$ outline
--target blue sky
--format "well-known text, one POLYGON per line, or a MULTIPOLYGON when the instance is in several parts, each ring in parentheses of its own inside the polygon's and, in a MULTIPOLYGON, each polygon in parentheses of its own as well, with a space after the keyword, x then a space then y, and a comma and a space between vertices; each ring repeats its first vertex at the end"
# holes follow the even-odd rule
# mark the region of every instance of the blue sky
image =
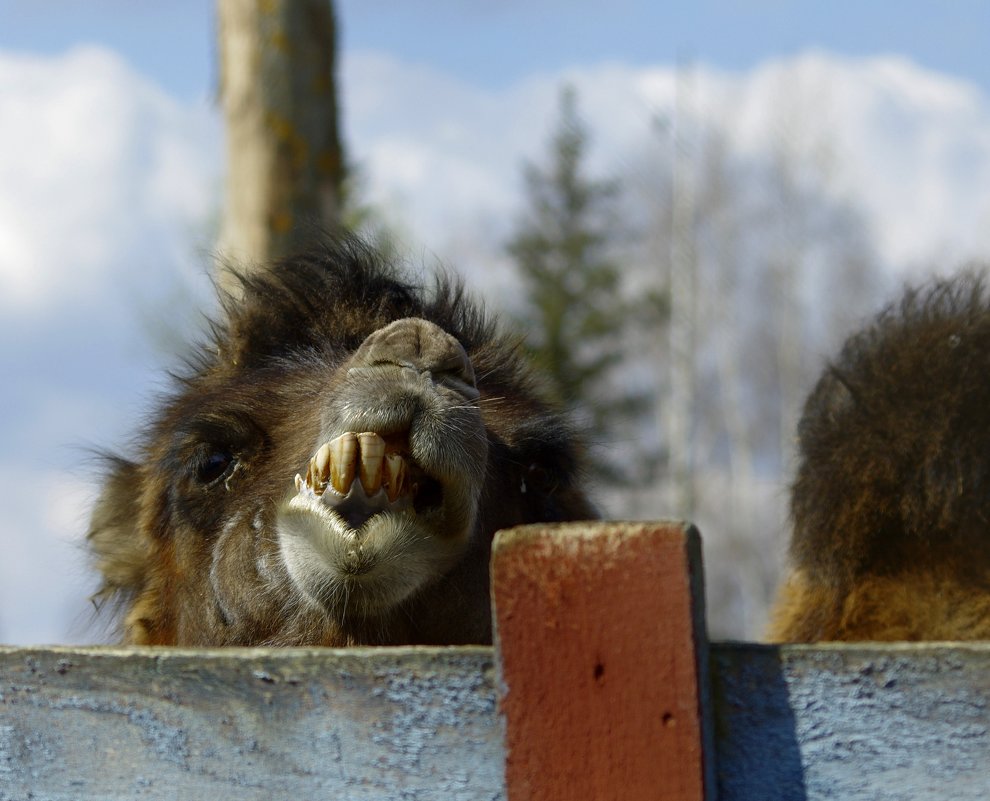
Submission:
MULTIPOLYGON (((898 52, 931 69, 963 77, 990 91, 990 64, 985 41, 990 27, 990 4, 976 0, 906 0, 900 2, 749 0, 702 0, 676 3, 624 0, 346 0, 337 3, 344 49, 381 50, 407 62, 430 65, 486 89, 501 89, 536 71, 552 72, 577 64, 614 61, 636 66, 693 59, 730 70, 748 69, 770 56, 788 55, 814 46, 852 57, 898 52)), ((213 4, 204 0, 174 0, 165 4, 124 0, 0 0, 0 47, 54 55, 78 43, 100 43, 118 52, 141 72, 152 77, 170 93, 187 98, 211 93, 215 74, 213 4)))

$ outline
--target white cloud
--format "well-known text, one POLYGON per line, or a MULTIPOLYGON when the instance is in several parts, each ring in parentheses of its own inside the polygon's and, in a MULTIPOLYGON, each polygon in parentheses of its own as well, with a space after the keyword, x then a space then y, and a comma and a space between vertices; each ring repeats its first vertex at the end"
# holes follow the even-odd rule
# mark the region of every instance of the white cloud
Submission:
MULTIPOLYGON (((933 73, 898 57, 852 59, 811 52, 794 58, 770 61, 748 73, 728 73, 699 65, 680 75, 669 67, 635 68, 609 64, 532 77, 500 92, 477 90, 422 67, 413 69, 382 54, 349 54, 344 65, 348 137, 358 160, 368 169, 373 196, 382 203, 400 201, 410 227, 429 249, 446 256, 448 239, 463 240, 463 230, 475 228, 482 211, 502 236, 521 203, 520 163, 542 156, 556 116, 559 87, 574 84, 594 138, 590 166, 595 172, 625 175, 642 172, 643 160, 663 146, 652 123, 658 114, 673 115, 679 101, 706 124, 723 127, 739 154, 764 155, 782 142, 830 160, 831 192, 858 201, 874 230, 881 257, 896 270, 937 259, 948 269, 960 260, 990 253, 990 106, 990 99, 975 87, 950 76, 933 73)), ((477 245, 491 259, 499 243, 491 234, 477 245)))
POLYGON ((95 486, 64 471, 49 470, 39 473, 23 470, 10 463, 0 466, 0 480, 4 488, 4 502, 0 507, 0 531, 4 532, 0 565, 0 642, 25 643, 55 643, 94 639, 99 630, 86 627, 90 608, 85 599, 95 588, 94 577, 88 574, 82 541, 89 507, 95 495, 95 486), (30 529, 25 529, 25 521, 30 521, 30 529))
POLYGON ((176 102, 108 51, 84 48, 51 59, 0 52, 0 372, 6 377, 0 384, 0 442, 0 548, 0 640, 25 643, 61 641, 96 636, 75 625, 88 616, 86 596, 93 586, 81 549, 93 487, 78 478, 84 446, 119 444, 135 423, 151 385, 150 369, 161 360, 150 341, 149 328, 183 318, 181 309, 162 307, 167 298, 205 272, 206 265, 195 249, 217 205, 221 168, 218 121, 214 109, 176 102))
POLYGON ((8 323, 99 296, 116 286, 131 271, 151 271, 164 262, 171 264, 189 256, 188 237, 202 224, 217 202, 216 177, 219 173, 217 123, 212 109, 183 106, 129 69, 118 57, 106 51, 85 47, 55 58, 0 54, 0 295, 0 312, 8 323))
MULTIPOLYGON (((773 100, 785 91, 800 100, 807 136, 814 136, 834 148, 836 161, 835 189, 858 201, 870 218, 880 253, 889 263, 899 268, 936 260, 947 271, 963 259, 990 255, 990 199, 984 189, 990 180, 990 99, 974 86, 951 77, 929 72, 897 56, 855 60, 813 53, 794 60, 769 64, 754 75, 753 118, 773 118, 773 100)), ((766 143, 765 122, 762 135, 753 129, 751 148, 766 143)))

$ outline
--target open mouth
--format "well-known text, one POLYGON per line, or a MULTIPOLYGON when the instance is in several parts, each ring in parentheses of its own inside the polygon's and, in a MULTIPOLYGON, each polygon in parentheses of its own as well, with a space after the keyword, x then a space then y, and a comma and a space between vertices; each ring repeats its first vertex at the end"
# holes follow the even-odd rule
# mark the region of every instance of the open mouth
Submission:
POLYGON ((320 447, 310 461, 305 478, 297 474, 295 480, 298 493, 311 493, 339 514, 351 528, 358 529, 372 516, 383 512, 406 513, 420 513, 442 504, 443 492, 440 482, 426 474, 412 458, 409 452, 408 432, 383 436, 373 432, 346 432, 320 447))

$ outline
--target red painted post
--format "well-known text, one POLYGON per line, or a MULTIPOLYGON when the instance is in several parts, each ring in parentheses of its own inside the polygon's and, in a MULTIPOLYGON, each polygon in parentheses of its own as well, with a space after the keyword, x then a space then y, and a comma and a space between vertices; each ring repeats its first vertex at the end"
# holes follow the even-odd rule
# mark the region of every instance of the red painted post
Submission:
POLYGON ((492 581, 506 743, 506 787, 509 801, 646 801, 700 801, 713 791, 707 664, 700 540, 695 528, 676 523, 587 523, 526 526, 499 533, 493 550, 492 581))

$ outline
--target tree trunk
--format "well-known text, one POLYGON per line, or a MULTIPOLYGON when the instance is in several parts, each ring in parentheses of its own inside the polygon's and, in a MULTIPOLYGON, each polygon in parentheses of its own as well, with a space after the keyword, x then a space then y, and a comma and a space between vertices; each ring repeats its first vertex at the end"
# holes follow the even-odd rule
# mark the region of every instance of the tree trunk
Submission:
MULTIPOLYGON (((220 73, 220 94, 226 125, 227 158, 226 197, 220 236, 220 253, 243 267, 293 252, 317 237, 321 230, 339 225, 344 160, 338 130, 335 76, 335 20, 330 0, 217 0, 220 73)), ((229 276, 221 276, 221 283, 230 285, 229 276)))
POLYGON ((671 512, 682 519, 693 520, 696 511, 695 460, 693 425, 696 397, 697 254, 695 244, 695 148, 697 134, 693 102, 693 75, 690 67, 678 67, 673 137, 673 156, 669 291, 671 312, 668 330, 670 350, 670 396, 666 405, 667 436, 672 497, 669 501, 671 512))

